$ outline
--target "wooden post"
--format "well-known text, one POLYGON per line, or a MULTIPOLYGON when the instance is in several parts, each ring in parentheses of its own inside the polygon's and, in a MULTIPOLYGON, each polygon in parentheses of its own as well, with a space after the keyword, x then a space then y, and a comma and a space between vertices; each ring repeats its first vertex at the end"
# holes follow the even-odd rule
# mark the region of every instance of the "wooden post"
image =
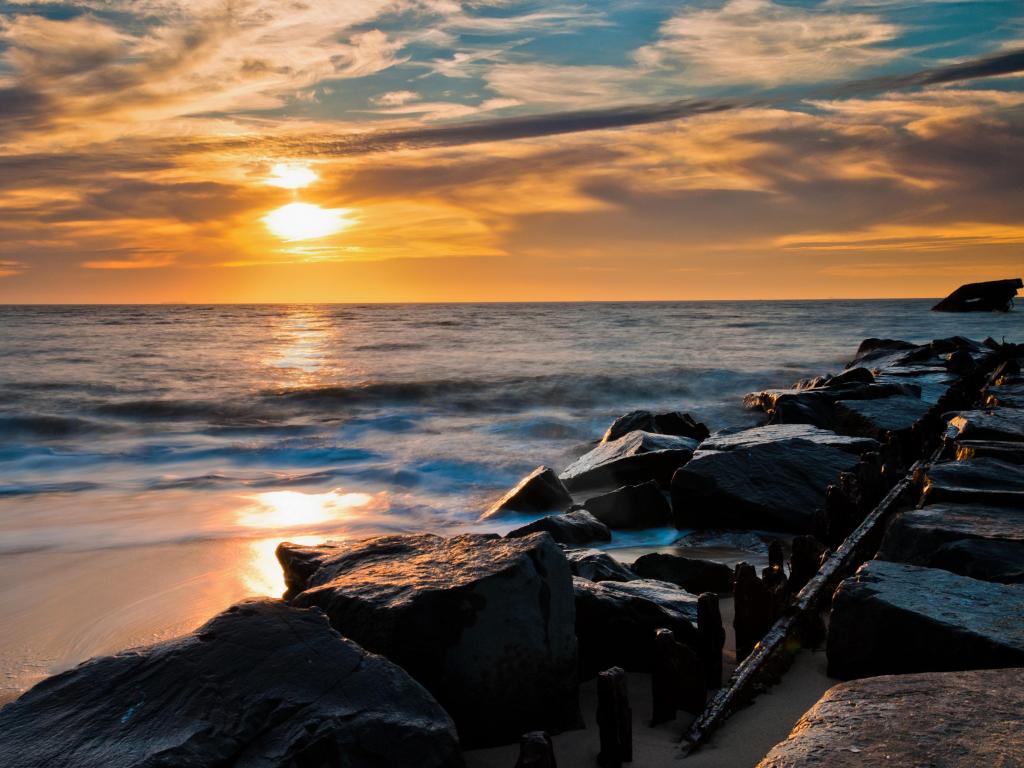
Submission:
POLYGON ((552 740, 548 733, 543 731, 535 731, 524 734, 520 741, 520 753, 515 768, 557 768, 553 748, 552 740))
POLYGON ((698 716, 703 710, 707 699, 706 675, 698 654, 688 646, 677 641, 672 630, 658 629, 655 634, 655 654, 652 666, 652 693, 653 705, 652 726, 674 719, 678 708, 698 716))
POLYGON ((736 639, 736 658, 738 663, 747 657, 772 624, 772 601, 767 589, 757 575, 754 567, 746 563, 741 563, 736 566, 736 574, 734 586, 734 627, 736 639))
POLYGON ((726 635, 721 616, 719 605, 719 598, 716 593, 708 592, 700 595, 698 601, 697 620, 701 662, 705 673, 706 684, 709 689, 721 688, 723 671, 722 658, 726 635))
POLYGON ((626 671, 619 667, 613 667, 598 674, 597 689, 598 694, 597 721, 599 730, 600 748, 598 763, 603 768, 620 768, 622 762, 632 762, 632 714, 628 699, 626 671))
POLYGON ((792 542, 792 549, 789 580, 790 586, 794 594, 798 594, 803 587, 818 571, 825 548, 813 535, 802 535, 794 538, 792 542))

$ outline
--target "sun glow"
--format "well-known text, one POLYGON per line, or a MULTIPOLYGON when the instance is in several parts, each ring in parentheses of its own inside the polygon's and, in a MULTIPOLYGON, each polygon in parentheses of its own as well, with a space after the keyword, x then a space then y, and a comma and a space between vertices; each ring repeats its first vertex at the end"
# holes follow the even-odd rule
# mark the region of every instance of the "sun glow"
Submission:
POLYGON ((267 529, 278 529, 315 526, 344 522, 353 515, 374 508, 377 498, 365 493, 342 493, 335 491, 319 494, 310 494, 293 491, 275 491, 258 494, 248 498, 255 503, 239 511, 238 523, 244 527, 267 529))
POLYGON ((334 234, 350 226, 352 222, 344 216, 349 213, 349 209, 326 209, 314 204, 295 202, 283 206, 270 212, 263 217, 263 221, 272 233, 285 240, 292 241, 319 238, 334 234))
POLYGON ((271 168, 271 178, 266 182, 273 186, 288 189, 296 189, 308 186, 318 179, 318 175, 308 166, 296 164, 278 163, 271 168))

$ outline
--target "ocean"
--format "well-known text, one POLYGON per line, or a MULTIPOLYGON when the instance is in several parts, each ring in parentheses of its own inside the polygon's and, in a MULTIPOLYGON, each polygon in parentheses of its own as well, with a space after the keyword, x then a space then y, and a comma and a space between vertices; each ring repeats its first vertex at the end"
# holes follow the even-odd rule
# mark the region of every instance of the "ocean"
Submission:
MULTIPOLYGON (((474 522, 487 505, 539 463, 561 469, 591 447, 614 417, 635 408, 687 410, 714 430, 758 423, 740 402, 746 392, 841 369, 863 338, 874 336, 920 341, 952 335, 1024 341, 1024 313, 961 315, 931 313, 929 300, 847 301, 394 305, 0 306, 0 700, 86 658, 182 633, 246 594, 279 594, 284 587, 272 551, 280 540, 308 542, 385 532, 503 530, 474 522)), ((656 530, 616 536, 611 547, 671 542, 674 531, 656 530)))

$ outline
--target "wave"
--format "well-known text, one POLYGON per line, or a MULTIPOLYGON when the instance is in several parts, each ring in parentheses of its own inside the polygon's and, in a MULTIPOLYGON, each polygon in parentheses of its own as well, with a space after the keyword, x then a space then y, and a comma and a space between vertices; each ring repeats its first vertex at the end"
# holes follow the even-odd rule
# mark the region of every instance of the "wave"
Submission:
POLYGON ((204 420, 216 422, 240 422, 262 424, 273 420, 273 414, 260 411, 247 404, 235 404, 215 401, 160 399, 142 399, 101 404, 94 409, 98 413, 112 417, 150 421, 204 420))
POLYGON ((102 487, 96 483, 81 481, 70 481, 72 482, 13 485, 0 485, 0 497, 21 496, 60 493, 75 493, 93 490, 102 487))
POLYGON ((54 439, 71 437, 85 434, 110 431, 111 427, 102 423, 82 418, 39 414, 27 414, 23 415, 0 415, 0 437, 29 437, 54 439))

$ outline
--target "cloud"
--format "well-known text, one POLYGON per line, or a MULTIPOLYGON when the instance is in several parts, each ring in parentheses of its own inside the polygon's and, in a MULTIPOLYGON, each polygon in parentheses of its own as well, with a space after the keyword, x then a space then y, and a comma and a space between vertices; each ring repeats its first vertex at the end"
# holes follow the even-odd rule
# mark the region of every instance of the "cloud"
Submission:
POLYGON ((896 39, 902 31, 897 25, 871 13, 846 13, 778 4, 769 0, 729 0, 719 8, 689 9, 677 14, 661 25, 659 40, 636 51, 635 58, 642 66, 653 68, 681 68, 683 77, 691 84, 740 83, 769 86, 843 78, 854 71, 892 60, 899 54, 894 48, 881 46, 896 39))
POLYGON ((538 104, 585 105, 596 103, 623 102, 635 98, 637 74, 626 69, 609 66, 571 66, 531 62, 527 63, 500 63, 488 69, 482 77, 489 88, 501 96, 523 103, 538 104))
POLYGON ((27 268, 23 262, 12 260, 0 260, 0 278, 7 277, 19 274, 27 268))
POLYGON ((401 106, 420 99, 419 94, 413 91, 407 90, 400 90, 383 93, 371 98, 370 102, 376 106, 389 107, 401 106))

